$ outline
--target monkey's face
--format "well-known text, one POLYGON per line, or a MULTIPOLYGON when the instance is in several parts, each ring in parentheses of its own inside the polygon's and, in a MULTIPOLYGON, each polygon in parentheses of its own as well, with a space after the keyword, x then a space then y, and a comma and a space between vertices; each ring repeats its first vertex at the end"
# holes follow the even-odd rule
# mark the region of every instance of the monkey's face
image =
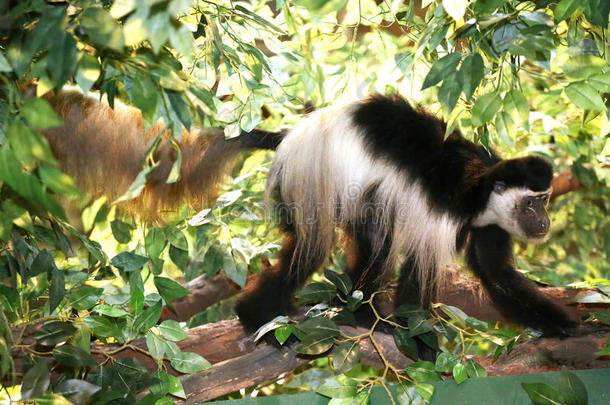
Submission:
POLYGON ((524 187, 508 187, 501 181, 495 181, 486 208, 473 222, 474 226, 484 226, 494 224, 499 226, 508 232, 532 243, 539 243, 546 240, 550 229, 550 220, 546 208, 550 195, 550 189, 536 192, 524 187))

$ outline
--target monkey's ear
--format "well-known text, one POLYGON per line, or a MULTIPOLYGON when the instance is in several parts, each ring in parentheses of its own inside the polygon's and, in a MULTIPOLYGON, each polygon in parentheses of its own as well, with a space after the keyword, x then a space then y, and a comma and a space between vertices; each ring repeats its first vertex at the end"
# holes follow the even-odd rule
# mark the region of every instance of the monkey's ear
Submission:
POLYGON ((505 183, 501 181, 495 181, 494 183, 493 190, 494 192, 499 194, 503 193, 506 189, 507 187, 505 183))

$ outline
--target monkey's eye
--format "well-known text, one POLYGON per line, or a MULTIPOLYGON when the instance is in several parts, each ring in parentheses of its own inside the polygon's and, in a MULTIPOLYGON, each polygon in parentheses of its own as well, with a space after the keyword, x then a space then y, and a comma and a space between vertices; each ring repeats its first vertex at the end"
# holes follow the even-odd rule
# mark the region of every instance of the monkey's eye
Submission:
POLYGON ((533 207, 533 201, 532 199, 528 199, 527 202, 527 207, 533 207))
POLYGON ((501 193, 505 191, 506 189, 506 184, 500 181, 496 181, 494 184, 494 192, 499 193, 501 193))
POLYGON ((546 194, 545 196, 544 194, 543 200, 544 206, 548 206, 550 199, 550 194, 546 194))

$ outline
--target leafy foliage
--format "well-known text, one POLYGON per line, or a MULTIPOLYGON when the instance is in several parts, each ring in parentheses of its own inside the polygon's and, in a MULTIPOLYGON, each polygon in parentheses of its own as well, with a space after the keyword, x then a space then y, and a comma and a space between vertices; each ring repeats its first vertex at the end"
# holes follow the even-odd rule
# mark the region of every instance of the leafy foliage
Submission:
MULTIPOLYGON (((161 367, 163 359, 185 374, 211 366, 197 354, 181 352, 175 343, 186 337, 181 325, 171 321, 158 322, 163 308, 188 293, 176 280, 223 272, 243 287, 248 271, 258 272, 262 257, 276 251, 278 234, 264 222, 263 191, 270 155, 260 151, 247 158, 215 205, 195 214, 186 207, 153 224, 122 216, 118 208, 102 199, 89 201, 59 169, 46 139, 38 132, 62 123, 42 95, 69 84, 104 97, 112 107, 118 98, 140 109, 147 127, 162 118, 176 142, 191 125, 224 127, 228 137, 256 127, 275 129, 294 122, 309 109, 374 92, 400 93, 447 119, 449 132, 458 129, 475 141, 501 150, 506 156, 534 152, 552 161, 558 171, 570 170, 586 189, 559 198, 552 204, 554 231, 547 245, 519 247, 519 266, 536 278, 558 285, 579 280, 598 284, 601 292, 581 299, 607 300, 610 242, 608 102, 610 83, 607 1, 423 1, 421 10, 408 2, 285 0, 275 2, 88 0, 62 2, 29 0, 0 3, 0 233, 0 379, 21 385, 20 397, 46 403, 134 403, 138 391, 151 389, 142 402, 167 403, 171 397, 185 398, 180 382, 161 367), (91 352, 91 341, 125 347, 139 337, 146 341, 146 352, 161 365, 152 375, 139 362, 91 352), (40 326, 31 345, 10 333, 34 325, 40 326), (26 358, 22 380, 15 380, 13 355, 26 358), (51 384, 50 374, 60 364, 62 375, 51 384), (77 206, 83 209, 77 215, 66 206, 77 206)), ((494 350, 496 358, 525 336, 472 318, 455 308, 439 304, 429 312, 407 307, 397 309, 393 336, 400 350, 416 358, 418 343, 443 351, 435 364, 421 362, 404 371, 413 381, 400 381, 399 397, 408 403, 433 396, 431 381, 443 373, 452 375, 457 383, 486 374, 482 368, 464 356, 494 350)), ((344 401, 367 402, 372 384, 385 381, 386 374, 363 369, 357 363, 360 347, 339 332, 337 325, 354 323, 353 311, 371 305, 340 270, 340 253, 324 274, 329 283, 318 278, 298 294, 305 303, 327 302, 314 308, 301 324, 281 319, 270 327, 281 344, 293 335, 302 342, 299 351, 306 354, 329 353, 333 371, 317 392, 344 401)), ((559 389, 529 385, 528 391, 578 404, 583 397, 579 384, 566 375, 559 389)), ((150 157, 120 201, 138 197, 156 164, 150 157)), ((166 182, 180 181, 181 151, 175 150, 178 158, 166 182)), ((213 310, 189 323, 218 319, 213 310)), ((607 324, 607 313, 594 313, 592 320, 607 324)), ((160 142, 153 142, 148 156, 152 157, 160 142)))

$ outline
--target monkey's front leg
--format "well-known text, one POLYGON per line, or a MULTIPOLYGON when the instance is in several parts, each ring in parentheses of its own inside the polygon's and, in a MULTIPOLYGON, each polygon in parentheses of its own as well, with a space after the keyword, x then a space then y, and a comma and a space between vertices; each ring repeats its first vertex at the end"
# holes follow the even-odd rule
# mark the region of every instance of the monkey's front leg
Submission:
POLYGON ((486 227, 472 228, 467 253, 467 259, 471 268, 480 278, 497 308, 509 319, 526 326, 541 330, 544 334, 558 336, 567 335, 573 333, 577 323, 569 317, 566 311, 539 292, 532 282, 518 273, 515 268, 513 254, 513 243, 509 234, 495 224, 486 227))

